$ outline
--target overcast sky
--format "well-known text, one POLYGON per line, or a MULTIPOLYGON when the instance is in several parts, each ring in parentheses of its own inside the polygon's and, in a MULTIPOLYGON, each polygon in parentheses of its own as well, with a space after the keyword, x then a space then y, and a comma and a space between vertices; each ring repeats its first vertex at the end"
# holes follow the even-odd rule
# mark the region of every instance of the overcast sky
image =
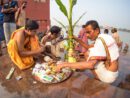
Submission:
MULTIPOLYGON (((77 0, 77 5, 74 6, 73 15, 73 20, 75 21, 82 13, 87 12, 85 16, 82 18, 78 24, 79 25, 81 25, 85 23, 89 20, 93 19, 98 21, 100 25, 107 26, 111 26, 115 27, 122 28, 130 29, 130 0, 77 0)), ((67 25, 67 21, 66 18, 60 11, 57 4, 56 5, 55 0, 50 0, 51 18, 51 23, 52 25, 57 24, 54 20, 53 18, 55 18, 61 21, 65 24, 67 25)), ((67 6, 68 8, 68 1, 70 0, 62 0, 66 7, 67 6)))

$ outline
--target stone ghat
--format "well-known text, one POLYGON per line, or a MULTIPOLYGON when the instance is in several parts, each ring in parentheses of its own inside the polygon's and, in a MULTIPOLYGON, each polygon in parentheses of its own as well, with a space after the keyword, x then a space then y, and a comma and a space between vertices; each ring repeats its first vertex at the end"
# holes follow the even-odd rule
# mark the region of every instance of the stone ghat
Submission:
POLYGON ((130 64, 129 56, 121 56, 119 61, 120 65, 120 67, 119 67, 121 72, 125 72, 122 74, 121 73, 121 77, 118 82, 118 83, 112 84, 112 85, 108 84, 98 81, 89 77, 87 72, 77 72, 73 73, 71 77, 65 81, 61 83, 55 84, 44 84, 37 81, 37 83, 34 79, 31 74, 32 68, 31 68, 27 70, 21 71, 17 68, 11 78, 12 79, 6 80, 5 78, 7 74, 8 74, 11 67, 14 66, 7 53, 5 52, 4 51, 5 54, 1 57, 0 58, 0 98, 130 98, 130 91, 128 90, 122 89, 115 86, 112 86, 114 85, 118 85, 120 80, 124 79, 124 76, 130 73, 130 71, 129 73, 130 67, 126 65, 130 64), (16 80, 17 75, 18 76, 20 76, 23 78, 20 80, 16 80))

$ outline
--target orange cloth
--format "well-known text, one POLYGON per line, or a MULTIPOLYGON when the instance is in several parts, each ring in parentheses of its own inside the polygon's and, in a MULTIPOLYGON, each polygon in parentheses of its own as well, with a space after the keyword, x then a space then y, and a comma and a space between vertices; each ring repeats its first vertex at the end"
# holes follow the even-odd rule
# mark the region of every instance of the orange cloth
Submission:
MULTIPOLYGON (((13 32, 10 40, 7 47, 8 48, 8 52, 10 57, 15 64, 22 70, 30 67, 34 64, 34 61, 32 56, 22 57, 20 56, 18 52, 18 48, 15 40, 14 39, 15 34, 21 30, 25 28, 23 27, 13 32)), ((38 41, 38 37, 36 36, 32 37, 28 38, 30 37, 26 38, 26 39, 24 43, 24 49, 25 51, 29 50, 32 51, 30 50, 35 50, 39 48, 40 48, 39 42, 38 41)))

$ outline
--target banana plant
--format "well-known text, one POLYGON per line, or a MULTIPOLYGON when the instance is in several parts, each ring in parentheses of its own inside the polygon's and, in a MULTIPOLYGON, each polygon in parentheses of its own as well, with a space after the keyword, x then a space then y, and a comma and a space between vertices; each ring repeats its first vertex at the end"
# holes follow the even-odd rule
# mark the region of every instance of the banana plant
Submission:
MULTIPOLYGON (((83 13, 75 23, 73 24, 72 17, 73 7, 76 5, 77 1, 78 0, 68 0, 69 2, 69 7, 68 12, 65 6, 62 2, 62 0, 55 0, 57 4, 59 7, 59 8, 61 11, 65 16, 67 18, 69 27, 68 28, 68 35, 69 39, 68 44, 69 47, 68 52, 68 62, 76 62, 76 60, 74 56, 73 58, 74 51, 73 36, 73 32, 76 25, 79 21, 86 13, 83 13)), ((62 22, 59 22, 61 21, 54 19, 61 25, 62 25, 63 28, 65 28, 65 27, 62 22)))

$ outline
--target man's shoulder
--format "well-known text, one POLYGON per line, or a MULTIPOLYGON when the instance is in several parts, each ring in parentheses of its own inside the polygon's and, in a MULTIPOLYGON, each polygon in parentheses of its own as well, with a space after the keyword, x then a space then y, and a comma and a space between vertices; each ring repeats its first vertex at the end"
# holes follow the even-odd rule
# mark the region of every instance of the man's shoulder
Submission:
POLYGON ((17 41, 22 40, 23 42, 25 38, 24 33, 23 31, 15 31, 14 34, 14 39, 17 41))
POLYGON ((19 36, 24 36, 24 30, 16 30, 16 34, 19 36))
POLYGON ((107 34, 99 34, 98 38, 101 37, 106 39, 107 38, 112 38, 112 36, 107 34))
POLYGON ((106 34, 101 34, 98 36, 98 40, 100 37, 103 38, 107 45, 111 44, 111 43, 115 42, 114 38, 110 35, 106 34))

